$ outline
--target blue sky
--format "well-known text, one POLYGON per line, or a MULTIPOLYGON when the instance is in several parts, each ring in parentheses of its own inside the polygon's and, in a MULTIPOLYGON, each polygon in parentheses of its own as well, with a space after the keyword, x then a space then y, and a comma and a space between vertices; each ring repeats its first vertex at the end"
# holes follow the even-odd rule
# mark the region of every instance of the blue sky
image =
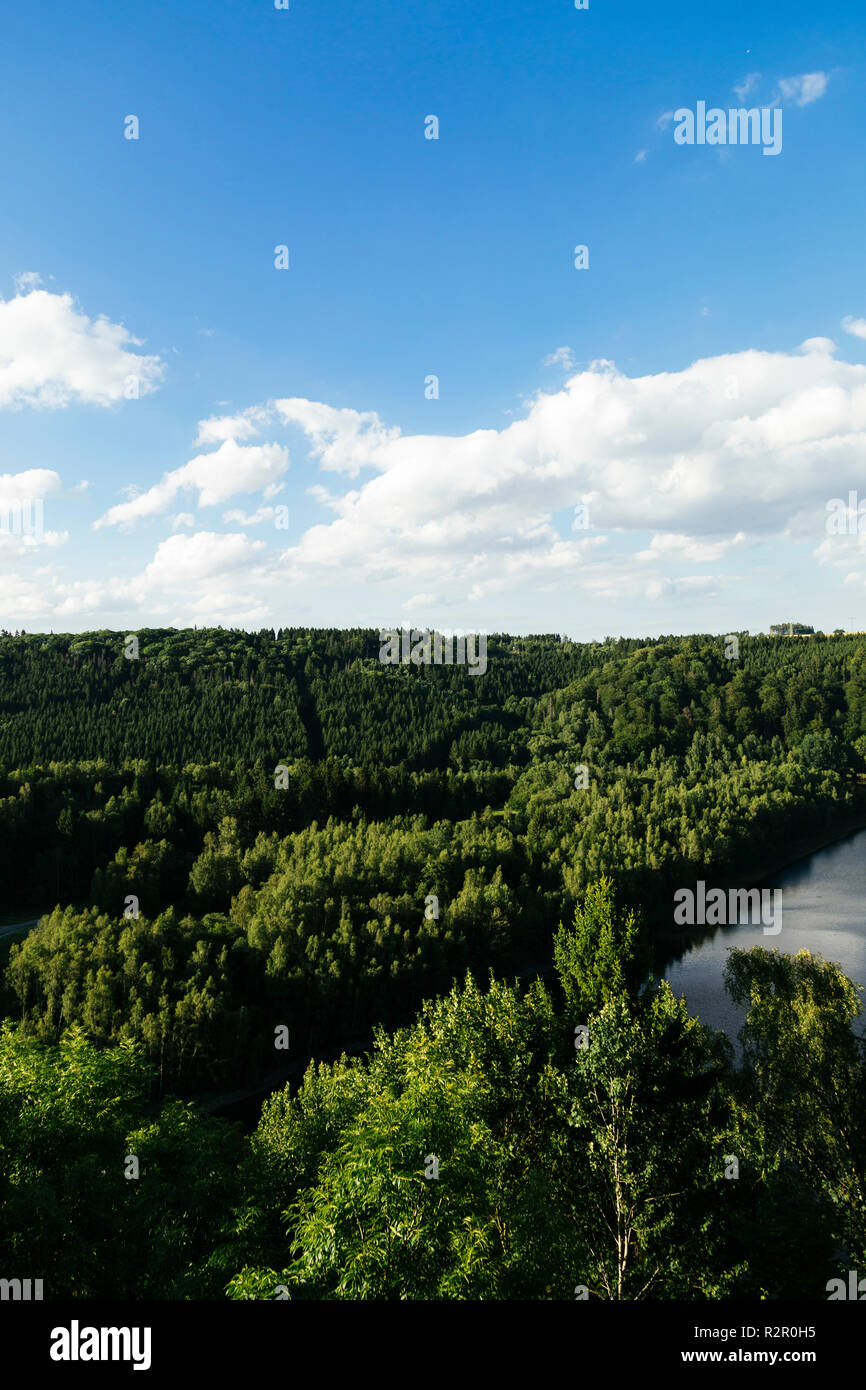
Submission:
POLYGON ((826 502, 858 488, 866 502, 866 287, 863 274, 864 16, 857 6, 632 4, 420 3, 203 3, 34 7, 4 18, 0 247, 0 505, 43 498, 44 532, 0 537, 0 625, 34 631, 221 623, 246 626, 391 624, 600 635, 764 628, 787 617, 825 627, 864 627, 865 537, 826 534, 826 502), (711 107, 781 107, 784 145, 776 158, 754 147, 677 146, 673 114, 700 101, 711 107), (575 245, 589 247, 589 269, 574 269, 575 245), (275 246, 289 246, 289 270, 275 269, 275 246), (438 116, 439 139, 425 140, 425 117, 438 116), (124 139, 126 116, 139 118, 139 139, 124 139), (574 529, 574 507, 583 502, 590 524, 574 529), (438 399, 424 395, 429 375, 438 376, 438 399))

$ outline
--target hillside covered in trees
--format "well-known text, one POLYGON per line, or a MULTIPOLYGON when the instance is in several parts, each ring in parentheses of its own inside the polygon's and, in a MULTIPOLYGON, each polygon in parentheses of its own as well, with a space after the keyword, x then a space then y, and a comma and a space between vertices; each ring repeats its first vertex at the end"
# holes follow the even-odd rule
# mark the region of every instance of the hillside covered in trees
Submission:
POLYGON ((127 659, 124 633, 0 638, 0 842, 14 872, 4 877, 6 919, 45 913, 39 926, 13 947, 5 981, 7 1012, 19 1018, 26 1035, 57 1043, 64 1028, 79 1023, 98 1043, 142 1042, 162 1084, 187 1093, 250 1084, 273 1064, 273 1027, 289 1027, 294 1057, 319 1054, 410 1018, 424 997, 444 992, 466 969, 531 972, 549 960, 552 932, 594 878, 610 873, 626 898, 644 908, 647 960, 654 921, 669 906, 671 886, 704 871, 727 875, 770 859, 799 836, 818 835, 860 812, 866 748, 866 645, 856 638, 742 639, 738 659, 725 657, 725 639, 700 638, 579 645, 553 638, 489 637, 487 673, 472 677, 464 667, 384 666, 377 632, 206 632, 140 632, 138 659, 127 659))
POLYGON ((835 966, 804 952, 794 958, 760 949, 732 954, 727 987, 748 1007, 742 1065, 735 1067, 729 1042, 695 1021, 665 983, 634 991, 624 979, 585 978, 578 968, 610 907, 609 886, 601 884, 561 938, 556 998, 539 980, 524 991, 494 980, 483 990, 471 977, 425 1007, 413 1027, 378 1035, 370 1058, 310 1066, 299 1091, 274 1094, 251 1137, 179 1100, 148 1101, 154 1079, 138 1043, 99 1048, 74 1024, 52 1046, 30 1040, 10 1021, 0 1027, 0 1261, 9 1278, 44 1270, 48 1298, 193 1299, 824 1299, 831 1281, 866 1263, 866 1057, 849 1024, 859 1008, 855 990, 835 966))
POLYGON ((862 1190, 866 1065, 850 1025, 859 1008, 852 984, 820 958, 734 953, 728 987, 748 1011, 741 1062, 653 977, 671 919, 671 889, 702 875, 742 878, 866 818, 866 638, 741 638, 735 658, 724 638, 708 636, 578 644, 555 637, 487 637, 487 670, 380 662, 378 631, 257 632, 139 631, 133 658, 127 633, 0 636, 0 814, 5 920, 41 919, 0 944, 4 1025, 0 1051, 0 1249, 10 1273, 34 1240, 61 1293, 134 1297, 573 1297, 576 1284, 603 1298, 816 1296, 841 1259, 865 1259, 862 1190), (252 1136, 197 1112, 194 1102, 232 1088, 256 1088, 279 1064, 312 1062, 300 1090, 276 1093, 252 1136), (136 1285, 100 1253, 111 1229, 142 1256, 136 1285), (789 1101, 811 1068, 827 1083, 793 1114, 789 1101), (102 1197, 75 1233, 64 1216, 97 1188, 102 1197), (143 1177, 129 1181, 122 1159, 137 1154, 143 1177), (728 1182, 725 1155, 737 1155, 742 1180, 728 1182), (324 1064, 345 1049, 369 1055, 324 1064))

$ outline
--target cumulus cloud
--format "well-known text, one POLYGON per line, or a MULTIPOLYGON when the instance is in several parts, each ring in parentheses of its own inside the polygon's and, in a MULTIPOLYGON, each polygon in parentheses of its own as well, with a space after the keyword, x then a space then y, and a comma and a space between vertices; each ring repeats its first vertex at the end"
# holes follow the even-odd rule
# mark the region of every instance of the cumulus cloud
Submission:
MULTIPOLYGON (((828 496, 845 496, 861 477, 866 437, 866 366, 839 361, 833 340, 814 336, 794 351, 742 351, 699 360, 680 370, 632 377, 605 360, 572 372, 558 390, 538 393, 512 424, 456 435, 403 433, 376 414, 295 398, 256 408, 302 433, 321 470, 359 481, 307 490, 323 507, 323 520, 286 548, 277 529, 258 542, 242 532, 177 534, 161 542, 147 567, 122 584, 58 583, 51 589, 52 614, 137 604, 150 621, 270 622, 272 596, 315 589, 344 599, 382 585, 393 602, 410 608, 456 610, 475 603, 485 620, 495 595, 564 594, 587 600, 681 605, 685 614, 738 582, 751 586, 755 552, 774 539, 822 541, 828 496), (577 504, 587 507, 590 526, 570 529, 577 504)), ((166 511, 184 489, 198 494, 199 505, 214 505, 241 491, 264 493, 261 506, 223 511, 223 521, 249 527, 268 520, 275 509, 267 504, 288 465, 287 451, 277 444, 245 445, 226 437, 212 453, 201 455, 100 519, 104 525, 166 511)), ((858 544, 821 549, 816 558, 844 575, 861 573, 866 561, 858 544)), ((175 523, 192 526, 192 512, 175 512, 175 523)))
POLYGON ((93 321, 76 307, 71 295, 31 288, 33 272, 26 272, 23 288, 28 290, 0 303, 0 407, 34 406, 53 409, 76 403, 109 406, 137 390, 139 397, 153 390, 165 372, 159 357, 136 354, 130 348, 142 345, 123 325, 112 323, 103 315, 93 321), (134 377, 136 388, 129 385, 134 377))
POLYGON ((96 617, 122 616, 122 620, 182 626, 194 622, 238 625, 266 621, 269 605, 265 597, 275 559, 267 555, 265 544, 238 533, 199 532, 192 535, 177 534, 159 544, 152 559, 140 573, 127 577, 112 575, 104 578, 64 580, 57 572, 47 567, 31 580, 18 573, 3 578, 4 599, 18 620, 77 619, 92 623, 96 617))
POLYGON ((699 591, 721 582, 712 576, 658 575, 658 565, 711 564, 761 537, 784 534, 799 514, 818 515, 830 486, 840 487, 860 467, 866 440, 866 367, 836 361, 833 341, 816 336, 791 353, 750 350, 698 361, 682 371, 632 378, 603 361, 573 375, 559 392, 537 395, 524 418, 499 431, 485 428, 463 436, 403 435, 372 417, 307 403, 293 411, 325 468, 335 457, 346 474, 366 467, 377 474, 343 497, 323 497, 337 518, 311 528, 284 555, 285 572, 300 581, 406 583, 410 593, 461 592, 476 598, 528 581, 605 593, 627 589, 652 598, 699 591), (581 501, 589 506, 592 530, 581 539, 562 540, 555 518, 581 501), (633 554, 612 553, 606 532, 638 533, 655 532, 649 546, 633 554))
POLYGON ((847 316, 842 321, 841 326, 845 332, 862 339, 866 339, 866 319, 847 316))
POLYGON ((54 470, 42 469, 30 469, 14 474, 0 474, 0 508, 7 508, 14 503, 35 499, 44 499, 61 491, 61 479, 54 470))
POLYGON ((34 531, 27 529, 21 531, 10 527, 8 515, 0 517, 0 547, 4 555, 20 556, 22 552, 46 548, 52 549, 64 544, 70 538, 67 531, 60 532, 42 529, 34 531))
POLYGON ((168 589, 184 589, 240 569, 248 570, 266 548, 264 541, 252 541, 242 533, 198 532, 190 536, 177 534, 160 543, 153 558, 141 575, 132 581, 132 590, 138 594, 155 588, 168 589))
POLYGON ((271 413, 266 407, 254 406, 234 416, 214 416, 199 422, 197 438, 195 442, 197 446, 216 444, 229 440, 239 440, 252 437, 259 433, 262 426, 269 420, 271 413))
POLYGON ((778 88, 782 99, 791 102, 800 107, 804 107, 818 99, 825 93, 829 80, 829 74, 818 71, 780 79, 778 83, 778 88))
POLYGON ((15 474, 0 474, 0 545, 4 557, 13 557, 29 550, 56 547, 68 540, 68 533, 52 530, 46 525, 51 513, 46 514, 45 501, 61 491, 61 481, 56 471, 44 469, 31 469, 15 474))
POLYGON ((298 425, 309 438, 311 451, 318 459, 323 469, 355 475, 365 466, 381 466, 382 452, 401 435, 399 429, 384 427, 375 411, 360 412, 353 409, 340 409, 302 398, 289 398, 274 401, 274 406, 285 425, 298 425))
POLYGON ((38 288, 42 283, 42 277, 37 271, 25 271, 17 274, 13 277, 16 290, 19 294, 26 293, 33 289, 38 288))
POLYGON ((128 501, 114 506, 94 523, 95 528, 111 525, 129 525, 137 521, 160 514, 168 509, 178 494, 184 491, 198 490, 198 506, 212 506, 226 501, 235 494, 264 490, 267 496, 271 494, 289 467, 288 448, 275 444, 245 446, 228 437, 214 452, 197 456, 181 467, 165 474, 159 483, 128 501))
POLYGON ((179 534, 161 542, 149 564, 127 584, 128 592, 148 619, 159 617, 170 624, 191 622, 245 625, 267 621, 269 609, 268 588, 272 583, 273 556, 269 556, 265 542, 251 539, 242 533, 201 532, 191 535, 179 534))

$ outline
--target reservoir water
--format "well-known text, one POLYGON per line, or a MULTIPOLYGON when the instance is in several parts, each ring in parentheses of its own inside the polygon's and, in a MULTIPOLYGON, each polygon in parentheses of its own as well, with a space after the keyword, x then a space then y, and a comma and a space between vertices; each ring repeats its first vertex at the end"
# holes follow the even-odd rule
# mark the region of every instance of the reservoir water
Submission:
MULTIPOLYGON (((748 949, 756 945, 794 955, 803 948, 837 963, 851 980, 866 988, 866 830, 860 831, 767 879, 764 887, 782 889, 782 931, 776 935, 765 935, 760 924, 703 929, 682 958, 668 965, 663 973, 677 996, 684 995, 690 1012, 709 1025, 724 1030, 733 1041, 743 1021, 743 1012, 735 1007, 723 986, 723 973, 729 950, 733 947, 748 949)), ((864 1013, 854 1022, 857 1032, 866 1031, 866 991, 860 1000, 864 1013)))

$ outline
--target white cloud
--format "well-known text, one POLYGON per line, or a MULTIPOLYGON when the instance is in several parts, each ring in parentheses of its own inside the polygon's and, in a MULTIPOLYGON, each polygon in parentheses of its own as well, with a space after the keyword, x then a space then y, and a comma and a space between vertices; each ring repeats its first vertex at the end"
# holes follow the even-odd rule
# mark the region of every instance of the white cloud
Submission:
POLYGON ((264 541, 251 541, 242 533, 198 532, 190 536, 179 534, 162 541, 157 548, 153 559, 140 576, 132 581, 131 588, 138 594, 154 589, 184 589, 250 566, 266 548, 264 541))
POLYGON ((142 343, 125 328, 102 317, 92 320, 75 307, 72 296, 35 289, 0 302, 0 407, 34 406, 52 408, 67 406, 72 402, 107 406, 125 398, 131 376, 136 378, 139 396, 153 390, 165 371, 159 357, 137 355, 129 349, 142 343))
POLYGON ((636 154, 633 163, 641 163, 645 162, 647 151, 646 149, 641 149, 636 154))
POLYGON ((158 617, 171 625, 185 625, 191 623, 253 625, 268 621, 270 604, 267 589, 272 586, 273 555, 269 555, 264 541, 250 539, 242 533, 198 532, 190 536, 181 533, 163 541, 142 573, 130 581, 128 588, 147 620, 158 617))
POLYGON ((193 513, 187 512, 181 512, 170 518, 170 526, 173 531, 178 531, 184 528, 192 529, 195 523, 195 518, 193 513))
POLYGON ((198 455, 181 467, 165 474, 159 483, 128 501, 114 506, 93 524, 96 529, 108 525, 124 525, 165 512, 181 491, 198 490, 198 506, 211 506, 224 502, 236 494, 264 490, 268 495, 289 468, 289 453, 284 446, 273 444, 244 446, 229 437, 213 453, 198 455))
POLYGON ((570 370, 575 366, 575 360, 572 350, 567 346, 563 346, 556 349, 550 354, 543 359, 542 366, 560 366, 570 370))
POLYGON ((44 547, 53 549, 65 543, 69 537, 69 533, 44 530, 34 533, 25 532, 20 534, 10 528, 9 517, 0 521, 0 546, 6 552, 13 552, 16 556, 27 550, 39 549, 44 547))
MULTIPOLYGON (((136 576, 64 581, 48 568, 39 573, 39 582, 22 578, 20 573, 3 579, 3 589, 8 611, 15 614, 16 621, 78 618, 90 623, 110 615, 166 626, 182 626, 193 622, 243 625, 267 620, 268 604, 261 595, 273 581, 268 576, 274 565, 263 541, 252 541, 242 533, 199 532, 191 536, 178 534, 160 543, 150 563, 136 576)), ((0 562, 4 550, 0 543, 0 562)))
POLYGON ((408 610, 417 607, 433 605, 438 602, 436 595, 429 593, 420 593, 413 596, 404 602, 402 606, 404 610, 408 610))
POLYGON ((375 459, 378 467, 384 449, 401 435, 399 429, 384 427, 376 413, 336 408, 302 398, 288 398, 272 402, 284 423, 298 425, 308 437, 312 453, 318 458, 323 469, 355 475, 375 459))
POLYGON ((321 418, 330 420, 327 446, 348 474, 368 466, 377 475, 341 497, 321 496, 337 517, 311 528, 283 555, 284 572, 298 582, 404 584, 409 594, 469 594, 474 598, 527 584, 662 599, 718 588, 719 576, 657 575, 660 559, 671 570, 688 563, 714 563, 763 538, 784 534, 800 513, 822 507, 830 488, 841 489, 860 467, 866 442, 866 367, 835 361, 833 341, 817 336, 792 353, 748 351, 700 360, 683 370, 630 379, 604 361, 573 375, 559 392, 537 395, 523 421, 459 436, 403 436, 376 423, 359 437, 357 414, 304 403, 309 437, 321 453, 321 418), (581 501, 588 504, 592 529, 580 539, 562 540, 553 519, 581 501), (604 533, 655 533, 647 549, 614 555, 604 533))
POLYGON ((42 277, 37 271, 26 271, 16 274, 13 278, 17 294, 22 294, 39 287, 42 283, 42 277))
POLYGON ((779 92, 784 100, 792 102, 798 106, 803 107, 820 98, 825 93, 829 80, 829 74, 819 71, 781 79, 778 83, 779 92))
POLYGON ((673 560, 681 559, 697 563, 716 563, 733 550, 746 544, 747 540, 745 533, 739 532, 729 539, 701 540, 678 533, 657 534, 652 537, 649 548, 638 553, 637 559, 654 560, 658 559, 673 560))
POLYGON ((732 89, 735 93, 740 101, 745 101, 754 89, 760 79, 761 74, 757 72, 750 72, 739 83, 735 84, 732 89))
MULTIPOLYGON (((739 595, 756 591, 755 551, 769 540, 822 541, 827 498, 844 495, 861 480, 866 446, 866 366, 837 360, 832 340, 815 336, 790 352, 745 351, 702 359, 681 370, 629 378, 606 360, 573 372, 558 390, 538 393, 514 423, 458 435, 404 435, 375 414, 296 399, 265 407, 305 434, 312 454, 337 487, 306 489, 328 511, 292 545, 270 528, 267 543, 240 532, 176 534, 160 543, 148 565, 132 578, 66 582, 47 577, 41 617, 141 612, 142 620, 162 625, 195 621, 271 623, 291 591, 293 603, 317 589, 340 605, 378 605, 380 597, 437 622, 433 609, 487 622, 499 594, 507 614, 545 594, 577 595, 589 614, 597 602, 679 605, 684 616, 740 583, 739 595), (578 503, 588 508, 590 528, 568 531, 578 503)), ((224 522, 245 527, 267 522, 274 509, 267 504, 288 466, 288 451, 278 444, 243 445, 228 437, 213 452, 199 456, 99 519, 103 526, 171 510, 176 527, 193 525, 193 513, 171 506, 178 494, 191 489, 201 506, 212 506, 244 491, 265 493, 249 512, 236 505, 222 513, 224 522)), ((846 573, 861 573, 866 557, 857 546, 820 547, 817 556, 840 586, 846 573)), ((21 621, 34 601, 26 575, 18 587, 21 621)))
POLYGON ((214 416, 199 422, 196 446, 218 444, 227 440, 239 440, 252 437, 260 433, 261 426, 267 422, 271 414, 265 407, 254 406, 234 416, 214 416))
POLYGON ((14 503, 25 502, 35 499, 44 499, 59 492, 62 486, 60 477, 54 470, 42 469, 31 469, 15 474, 0 474, 0 508, 5 509, 14 503))
POLYGON ((845 332, 862 339, 866 339, 866 319, 848 316, 842 320, 841 326, 845 332))
MULTIPOLYGON (((861 583, 864 577, 862 571, 851 571, 851 565, 866 562, 866 531, 850 535, 825 535, 823 539, 812 552, 820 565, 844 574, 842 580, 843 584, 861 583)), ((821 530, 825 529, 826 517, 821 517, 821 530)), ((852 517, 852 526, 857 524, 856 517, 852 517)))
POLYGON ((50 506, 46 509, 46 501, 61 490, 61 481, 56 471, 44 469, 33 469, 14 474, 0 474, 0 550, 4 558, 23 557, 28 551, 61 546, 68 538, 68 533, 51 530, 45 525, 50 519, 50 506))
POLYGON ((223 522, 228 523, 234 523, 246 526, 255 526, 274 519, 276 509, 272 506, 263 506, 248 514, 241 509, 232 509, 223 513, 223 522))
POLYGON ((837 350, 836 345, 833 340, 825 337, 815 337, 805 340, 800 346, 799 351, 803 353, 815 353, 824 355, 833 354, 837 350))

